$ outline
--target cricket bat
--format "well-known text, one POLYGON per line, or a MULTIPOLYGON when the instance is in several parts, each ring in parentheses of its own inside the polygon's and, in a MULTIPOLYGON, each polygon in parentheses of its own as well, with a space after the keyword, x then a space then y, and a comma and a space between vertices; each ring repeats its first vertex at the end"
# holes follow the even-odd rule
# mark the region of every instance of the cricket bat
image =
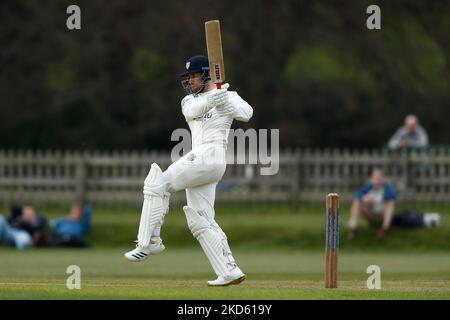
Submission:
POLYGON ((220 20, 211 20, 206 22, 205 21, 205 26, 206 40, 211 79, 216 85, 219 90, 223 82, 224 82, 225 78, 224 61, 223 57, 221 36, 220 25, 220 20))

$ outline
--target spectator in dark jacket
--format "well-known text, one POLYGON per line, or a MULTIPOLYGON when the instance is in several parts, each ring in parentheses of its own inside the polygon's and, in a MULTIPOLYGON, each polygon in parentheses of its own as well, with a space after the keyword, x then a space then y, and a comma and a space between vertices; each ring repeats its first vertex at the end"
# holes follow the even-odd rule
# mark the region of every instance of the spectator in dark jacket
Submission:
POLYGON ((46 240, 47 220, 42 214, 36 212, 32 206, 27 205, 23 207, 13 205, 10 218, 7 221, 4 216, 0 215, 0 242, 5 244, 12 245, 19 249, 23 249, 28 247, 44 245, 46 240))

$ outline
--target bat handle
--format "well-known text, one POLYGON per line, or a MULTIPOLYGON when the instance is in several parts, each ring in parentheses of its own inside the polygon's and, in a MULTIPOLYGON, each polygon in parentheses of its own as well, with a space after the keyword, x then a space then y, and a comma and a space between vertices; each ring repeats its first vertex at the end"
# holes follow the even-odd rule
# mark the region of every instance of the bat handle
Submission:
POLYGON ((216 85, 217 89, 221 89, 222 85, 221 83, 216 83, 216 85))

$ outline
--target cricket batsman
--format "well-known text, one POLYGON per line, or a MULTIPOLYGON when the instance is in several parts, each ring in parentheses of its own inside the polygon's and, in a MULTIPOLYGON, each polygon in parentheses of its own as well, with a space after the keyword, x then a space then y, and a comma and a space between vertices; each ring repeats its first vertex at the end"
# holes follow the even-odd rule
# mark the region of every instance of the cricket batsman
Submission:
POLYGON ((161 252, 165 248, 160 237, 160 230, 169 209, 169 201, 171 193, 182 190, 186 191, 187 205, 183 207, 189 228, 194 236, 199 242, 213 269, 217 276, 216 280, 208 281, 209 286, 225 286, 242 282, 246 276, 238 266, 229 247, 226 235, 215 220, 214 202, 217 183, 221 180, 226 168, 226 149, 229 130, 234 119, 246 122, 252 117, 253 108, 234 91, 228 91, 229 85, 225 83, 219 90, 211 80, 209 72, 209 64, 207 56, 195 56, 186 61, 186 68, 182 75, 182 86, 188 92, 181 102, 181 109, 190 129, 192 137, 192 150, 172 164, 163 172, 156 163, 152 163, 149 173, 145 180, 143 189, 144 199, 135 249, 125 254, 126 259, 137 262, 144 260, 150 256, 161 252))

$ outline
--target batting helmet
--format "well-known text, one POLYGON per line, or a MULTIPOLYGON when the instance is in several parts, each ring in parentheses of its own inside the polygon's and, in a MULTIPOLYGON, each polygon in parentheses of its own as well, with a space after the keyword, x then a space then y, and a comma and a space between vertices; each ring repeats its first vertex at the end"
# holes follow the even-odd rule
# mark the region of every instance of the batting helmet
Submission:
POLYGON ((205 56, 198 55, 192 57, 186 61, 186 69, 181 75, 181 77, 184 77, 190 74, 195 73, 201 73, 205 75, 209 74, 209 62, 207 57, 205 56))
POLYGON ((209 73, 209 62, 206 56, 197 55, 192 57, 186 61, 186 69, 181 75, 181 77, 186 77, 191 74, 200 73, 201 75, 202 84, 201 89, 196 92, 193 92, 191 86, 190 88, 189 82, 186 78, 181 81, 182 86, 188 94, 197 94, 203 91, 205 87, 208 80, 210 80, 209 73))

